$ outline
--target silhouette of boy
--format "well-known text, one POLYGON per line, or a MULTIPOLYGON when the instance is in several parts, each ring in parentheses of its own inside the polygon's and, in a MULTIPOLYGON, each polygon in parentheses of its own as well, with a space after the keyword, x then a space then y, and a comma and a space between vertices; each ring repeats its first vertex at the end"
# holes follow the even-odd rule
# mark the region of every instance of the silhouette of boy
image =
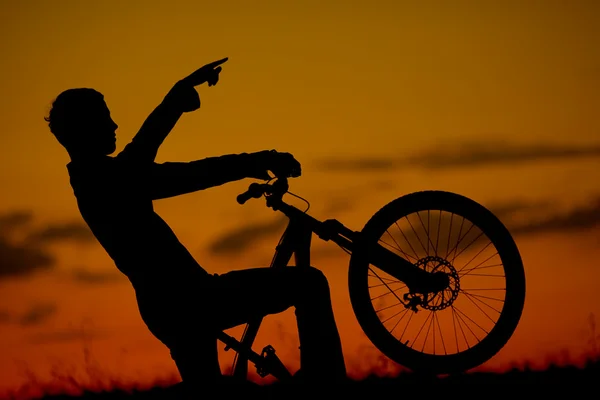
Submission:
POLYGON ((200 68, 187 77, 177 82, 146 120, 131 142, 115 157, 108 156, 116 150, 116 124, 112 119, 102 94, 93 89, 77 88, 64 91, 53 102, 47 121, 51 132, 71 156, 67 168, 80 213, 99 242, 114 261, 118 269, 129 278, 135 291, 140 314, 152 334, 168 347, 184 383, 209 384, 223 381, 218 360, 216 336, 218 332, 264 315, 282 312, 291 306, 295 307, 301 350, 302 378, 311 381, 343 379, 346 373, 340 340, 333 314, 328 283, 324 275, 316 268, 256 268, 211 275, 199 265, 166 223, 153 209, 153 201, 209 188, 245 178, 269 179, 268 170, 279 177, 300 176, 301 167, 291 154, 271 151, 225 155, 188 162, 155 163, 158 148, 183 114, 200 108, 200 99, 194 87, 207 82, 211 87, 218 82, 224 58, 200 68))

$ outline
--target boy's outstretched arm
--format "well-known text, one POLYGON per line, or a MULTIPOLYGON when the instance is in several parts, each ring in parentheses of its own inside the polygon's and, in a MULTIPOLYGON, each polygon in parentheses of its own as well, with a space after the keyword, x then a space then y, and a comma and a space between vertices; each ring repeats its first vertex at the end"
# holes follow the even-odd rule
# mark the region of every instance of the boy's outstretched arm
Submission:
POLYGON ((161 102, 147 118, 131 142, 125 148, 120 155, 132 160, 144 162, 153 162, 161 144, 176 124, 183 113, 197 110, 200 106, 200 99, 194 87, 206 82, 211 86, 217 83, 221 69, 219 65, 228 60, 226 58, 203 66, 187 77, 177 82, 161 102))
POLYGON ((133 139, 124 149, 119 156, 143 162, 153 162, 160 146, 164 140, 176 124, 183 113, 182 111, 164 101, 157 106, 147 118, 133 139))
POLYGON ((300 175, 301 171, 300 163, 289 153, 280 153, 272 150, 252 153, 231 154, 188 162, 177 162, 153 163, 150 167, 150 173, 146 174, 146 187, 149 195, 153 200, 171 197, 217 186, 230 182, 246 178, 269 180, 271 178, 267 171, 271 171, 277 176, 288 176, 295 177, 300 175))

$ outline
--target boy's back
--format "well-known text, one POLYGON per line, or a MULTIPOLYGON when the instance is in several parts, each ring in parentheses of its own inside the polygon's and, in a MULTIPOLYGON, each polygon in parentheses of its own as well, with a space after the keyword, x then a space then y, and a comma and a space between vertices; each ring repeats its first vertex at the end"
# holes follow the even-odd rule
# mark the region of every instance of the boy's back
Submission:
POLYGON ((82 216, 100 243, 118 267, 131 281, 135 288, 152 282, 163 283, 165 279, 179 279, 192 276, 209 275, 198 264, 189 252, 180 242, 172 230, 162 218, 154 212, 149 186, 151 175, 151 167, 140 165, 128 160, 125 151, 115 157, 105 156, 92 159, 72 161, 67 165, 73 190, 82 216))

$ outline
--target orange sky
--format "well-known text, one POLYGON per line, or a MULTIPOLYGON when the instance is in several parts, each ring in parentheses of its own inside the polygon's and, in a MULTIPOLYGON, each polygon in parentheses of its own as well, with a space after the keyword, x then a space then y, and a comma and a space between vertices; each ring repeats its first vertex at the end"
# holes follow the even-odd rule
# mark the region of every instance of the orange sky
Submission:
MULTIPOLYGON (((160 150, 157 161, 186 161, 216 155, 274 148, 293 153, 303 164, 303 176, 292 182, 291 191, 310 200, 312 215, 320 219, 337 218, 358 231, 375 211, 395 197, 418 190, 437 189, 461 193, 491 207, 520 204, 526 219, 501 218, 517 232, 519 222, 532 227, 515 236, 526 267, 528 293, 522 321, 508 345, 485 366, 506 366, 509 362, 538 361, 564 350, 577 354, 592 349, 590 315, 600 316, 598 256, 600 218, 599 157, 600 119, 594 118, 600 105, 599 3, 592 1, 447 2, 437 1, 263 1, 249 2, 127 1, 84 2, 4 1, 0 6, 1 87, 0 114, 4 126, 0 135, 0 257, 7 257, 8 248, 36 230, 81 223, 66 173, 67 154, 51 135, 43 119, 55 95, 70 87, 92 87, 102 92, 118 126, 118 151, 130 140, 150 111, 159 103, 173 83, 205 63, 228 56, 219 84, 215 88, 201 87, 202 109, 184 116, 160 150), (383 168, 351 168, 362 158, 385 160, 383 168)), ((18 260, 0 261, 0 388, 14 388, 26 381, 25 366, 40 378, 49 378, 53 370, 84 377, 91 364, 105 375, 144 382, 175 371, 166 349, 148 333, 137 312, 132 290, 100 247, 73 228, 65 239, 48 234, 18 260), (28 268, 39 253, 55 257, 47 268, 28 268), (19 260, 23 274, 17 276, 8 269, 19 260)), ((276 217, 259 200, 239 207, 234 198, 251 182, 245 181, 156 203, 155 207, 206 269, 215 272, 268 264, 281 229, 259 228, 248 250, 217 252, 210 244, 250 224, 268 224, 276 217)), ((346 279, 348 256, 329 244, 319 243, 313 261, 329 277, 338 321, 350 368, 362 361, 357 350, 366 343, 350 307, 346 279)), ((256 348, 272 343, 287 363, 297 367, 297 339, 292 311, 265 320, 256 348)), ((223 356, 223 366, 232 360, 230 353, 223 356)))

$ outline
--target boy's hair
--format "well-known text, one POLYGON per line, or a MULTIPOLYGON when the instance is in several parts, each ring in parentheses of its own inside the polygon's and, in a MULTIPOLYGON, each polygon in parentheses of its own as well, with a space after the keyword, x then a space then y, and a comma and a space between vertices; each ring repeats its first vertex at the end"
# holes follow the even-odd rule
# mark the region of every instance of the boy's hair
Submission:
POLYGON ((77 133, 75 128, 84 120, 89 112, 89 107, 92 102, 97 103, 105 98, 100 92, 90 88, 74 88, 66 90, 59 94, 53 102, 48 115, 44 119, 48 124, 50 130, 61 144, 65 147, 70 141, 72 135, 77 133))

